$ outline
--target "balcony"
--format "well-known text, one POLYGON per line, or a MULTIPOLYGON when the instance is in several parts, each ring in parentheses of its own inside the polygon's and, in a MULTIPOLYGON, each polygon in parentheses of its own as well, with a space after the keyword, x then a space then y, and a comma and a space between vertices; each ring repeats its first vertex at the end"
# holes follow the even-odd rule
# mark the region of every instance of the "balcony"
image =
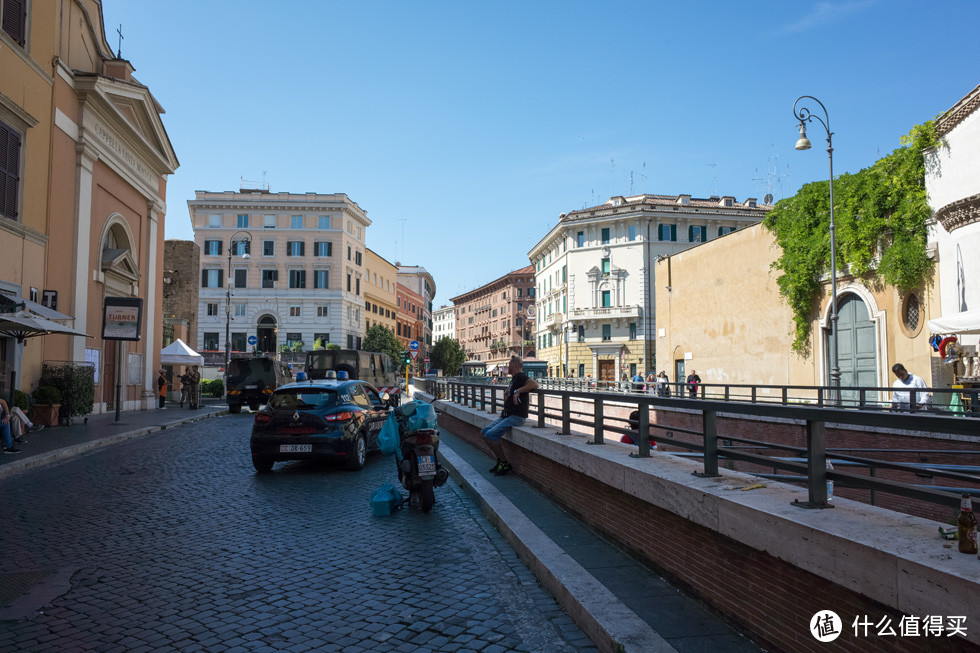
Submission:
POLYGON ((639 305, 624 305, 626 306, 587 308, 571 308, 569 315, 569 319, 576 320, 612 320, 616 319, 631 320, 638 320, 642 313, 642 307, 639 305))

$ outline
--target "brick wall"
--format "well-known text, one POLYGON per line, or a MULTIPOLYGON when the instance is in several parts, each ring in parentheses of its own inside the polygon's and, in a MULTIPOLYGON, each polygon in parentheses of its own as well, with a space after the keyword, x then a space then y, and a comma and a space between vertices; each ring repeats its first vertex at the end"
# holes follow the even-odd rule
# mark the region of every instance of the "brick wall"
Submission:
MULTIPOLYGON (((844 615, 866 615, 876 623, 886 616, 897 631, 902 613, 851 590, 616 489, 597 480, 505 440, 503 445, 518 474, 556 502, 637 557, 711 606, 768 649, 794 652, 839 650, 852 651, 970 651, 979 649, 961 637, 855 637, 844 615), (832 609, 845 619, 845 633, 831 645, 820 643, 809 634, 808 621, 821 609, 832 609)), ((478 447, 486 449, 477 427, 443 412, 439 424, 478 447)), ((953 604, 945 616, 958 614, 953 604)), ((967 623, 968 630, 980 626, 967 623)))
POLYGON ((163 269, 173 271, 168 276, 172 283, 163 283, 163 318, 180 319, 187 321, 187 335, 186 344, 193 349, 198 350, 197 334, 198 320, 197 320, 200 279, 200 247, 192 241, 176 240, 165 240, 163 269))

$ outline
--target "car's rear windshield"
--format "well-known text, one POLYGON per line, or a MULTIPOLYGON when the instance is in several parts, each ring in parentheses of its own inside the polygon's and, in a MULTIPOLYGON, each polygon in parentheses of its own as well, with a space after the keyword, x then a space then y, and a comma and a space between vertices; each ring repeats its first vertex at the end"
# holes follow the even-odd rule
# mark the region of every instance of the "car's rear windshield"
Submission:
POLYGON ((228 377, 228 383, 230 388, 249 383, 275 383, 275 374, 272 361, 266 358, 244 358, 242 359, 232 359, 229 364, 228 377))
POLYGON ((270 403, 271 408, 276 410, 315 409, 329 408, 336 405, 338 396, 336 391, 332 389, 310 387, 312 388, 294 388, 280 389, 273 394, 270 403))

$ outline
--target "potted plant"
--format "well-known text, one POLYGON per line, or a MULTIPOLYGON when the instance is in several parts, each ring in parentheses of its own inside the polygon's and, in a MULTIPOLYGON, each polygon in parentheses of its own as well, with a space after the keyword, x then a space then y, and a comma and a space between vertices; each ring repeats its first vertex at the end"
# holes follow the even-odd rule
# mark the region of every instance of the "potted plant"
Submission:
POLYGON ((62 396, 60 390, 54 386, 46 385, 38 386, 33 395, 32 422, 48 427, 56 426, 59 422, 59 415, 61 407, 62 396))

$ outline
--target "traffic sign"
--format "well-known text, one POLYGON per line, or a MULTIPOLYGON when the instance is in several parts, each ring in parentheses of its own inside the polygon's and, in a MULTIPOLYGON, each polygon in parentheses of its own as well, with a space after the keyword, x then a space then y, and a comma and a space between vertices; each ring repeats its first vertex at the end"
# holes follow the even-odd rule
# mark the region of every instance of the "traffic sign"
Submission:
POLYGON ((247 340, 248 345, 252 346, 257 345, 258 340, 256 336, 254 335, 250 335, 247 340))
POLYGON ((411 351, 416 352, 420 349, 420 344, 417 340, 413 340, 409 343, 409 347, 411 351))
POLYGON ((431 357, 427 356, 425 357, 424 358, 424 362, 427 366, 430 362, 430 358, 431 357))
POLYGON ((418 354, 419 353, 417 349, 412 349, 414 350, 410 350, 410 354, 413 360, 413 361, 417 358, 418 354))

